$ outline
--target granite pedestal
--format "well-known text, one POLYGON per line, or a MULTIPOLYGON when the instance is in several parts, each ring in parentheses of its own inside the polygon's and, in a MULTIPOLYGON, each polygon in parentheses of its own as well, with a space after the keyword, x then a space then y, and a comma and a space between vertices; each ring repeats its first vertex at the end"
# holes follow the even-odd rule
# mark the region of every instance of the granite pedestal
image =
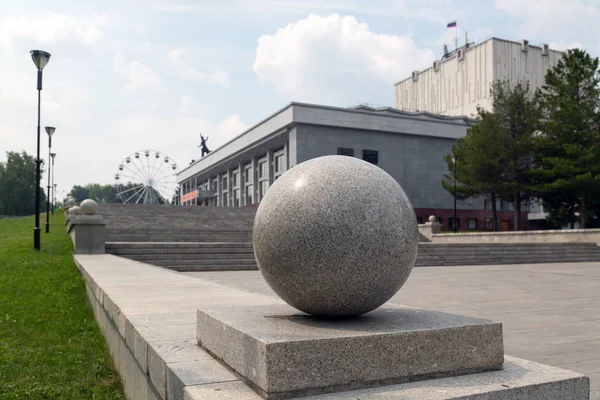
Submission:
POLYGON ((106 228, 106 222, 102 216, 98 215, 71 215, 68 220, 68 231, 73 241, 75 254, 105 254, 106 228))
POLYGON ((501 324, 481 319, 430 311, 399 307, 383 307, 364 316, 347 319, 321 319, 301 313, 284 304, 255 307, 231 307, 198 310, 198 322, 197 338, 199 345, 234 370, 262 396, 268 399, 280 399, 401 383, 436 378, 461 375, 502 369, 504 358, 501 324))

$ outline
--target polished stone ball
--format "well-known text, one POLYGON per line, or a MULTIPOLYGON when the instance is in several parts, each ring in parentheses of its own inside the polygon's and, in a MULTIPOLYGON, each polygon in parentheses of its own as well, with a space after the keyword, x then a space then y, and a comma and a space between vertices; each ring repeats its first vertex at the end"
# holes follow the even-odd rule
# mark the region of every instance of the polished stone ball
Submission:
POLYGON ((428 219, 430 223, 434 223, 438 220, 437 219, 434 215, 430 215, 428 219))
POLYGON ((87 199, 83 201, 82 201, 79 207, 80 207, 82 213, 86 215, 92 215, 96 214, 98 207, 98 206, 97 202, 91 199, 87 199))
POLYGON ((355 316, 374 310, 389 300, 405 283, 414 265, 418 248, 418 228, 415 213, 403 189, 390 175, 376 166, 356 158, 345 156, 327 156, 309 160, 290 169, 276 180, 260 203, 255 219, 253 233, 254 250, 258 266, 267 283, 288 304, 306 313, 321 316, 355 316))
POLYGON ((74 215, 81 215, 82 213, 82 212, 79 206, 74 206, 70 208, 69 209, 68 213, 74 215))

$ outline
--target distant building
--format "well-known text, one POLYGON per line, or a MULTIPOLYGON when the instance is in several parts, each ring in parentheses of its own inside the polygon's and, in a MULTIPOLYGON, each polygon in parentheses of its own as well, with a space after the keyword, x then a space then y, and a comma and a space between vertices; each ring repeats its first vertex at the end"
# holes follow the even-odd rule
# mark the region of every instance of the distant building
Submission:
POLYGON ((411 76, 395 84, 395 108, 411 112, 421 111, 450 116, 465 116, 472 117, 476 115, 478 105, 490 110, 492 103, 490 92, 493 81, 507 81, 513 85, 520 81, 529 83, 531 90, 543 86, 545 75, 548 69, 556 65, 563 55, 563 52, 549 49, 548 45, 533 46, 526 40, 518 42, 495 38, 491 38, 479 44, 470 43, 446 55, 440 60, 436 60, 431 67, 422 71, 414 71, 411 76))
MULTIPOLYGON (((464 136, 471 121, 465 117, 436 115, 428 112, 410 113, 387 107, 375 108, 364 106, 341 108, 299 103, 292 103, 268 117, 229 142, 182 170, 176 179, 180 185, 181 205, 202 205, 226 207, 254 206, 259 203, 271 185, 287 170, 304 161, 326 155, 342 155, 356 157, 378 165, 402 185, 414 208, 418 221, 425 222, 430 215, 436 215, 446 230, 453 229, 453 197, 441 187, 441 181, 449 170, 443 158, 449 154, 457 138, 464 136)), ((462 230, 492 230, 492 207, 482 198, 458 202, 458 228, 462 230)), ((502 229, 509 230, 513 227, 514 213, 504 201, 499 207, 499 218, 502 229)), ((353 183, 348 182, 350 197, 353 183)), ((523 221, 528 220, 523 212, 523 221)))

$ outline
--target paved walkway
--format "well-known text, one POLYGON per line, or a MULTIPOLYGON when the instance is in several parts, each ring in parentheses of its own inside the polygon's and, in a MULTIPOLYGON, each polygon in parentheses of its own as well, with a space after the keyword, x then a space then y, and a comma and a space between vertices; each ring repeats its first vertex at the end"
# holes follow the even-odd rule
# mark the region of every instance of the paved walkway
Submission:
MULTIPOLYGON (((600 263, 575 263, 461 267, 441 267, 415 268, 408 282, 391 301, 398 304, 486 318, 503 322, 504 327, 505 349, 506 354, 587 374, 591 380, 591 400, 600 400, 600 263)), ((257 293, 274 295, 257 271, 237 272, 203 272, 186 274, 257 293)))

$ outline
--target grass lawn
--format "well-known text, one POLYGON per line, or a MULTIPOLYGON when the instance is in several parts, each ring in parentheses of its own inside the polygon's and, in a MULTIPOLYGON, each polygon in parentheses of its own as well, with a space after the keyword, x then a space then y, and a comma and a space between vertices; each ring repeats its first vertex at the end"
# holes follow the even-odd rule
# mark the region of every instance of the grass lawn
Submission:
POLYGON ((41 217, 41 252, 33 250, 33 217, 0 220, 0 399, 125 399, 119 377, 113 368, 112 361, 85 294, 85 285, 73 261, 71 241, 65 231, 63 213, 56 213, 51 219, 51 234, 45 234, 45 213, 41 217))

